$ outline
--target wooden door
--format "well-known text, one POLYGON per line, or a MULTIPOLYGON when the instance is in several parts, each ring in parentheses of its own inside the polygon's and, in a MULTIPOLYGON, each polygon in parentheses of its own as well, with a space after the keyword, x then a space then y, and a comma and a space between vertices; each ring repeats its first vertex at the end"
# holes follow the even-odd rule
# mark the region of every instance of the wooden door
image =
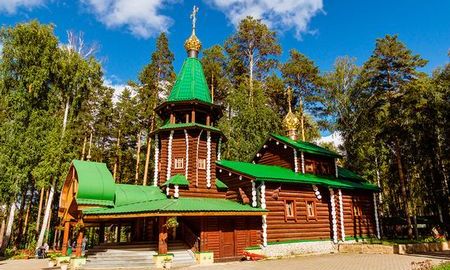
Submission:
POLYGON ((221 248, 221 257, 223 258, 232 257, 236 256, 235 251, 235 244, 234 223, 234 219, 225 218, 219 221, 220 222, 221 238, 220 236, 221 242, 220 244, 221 248))

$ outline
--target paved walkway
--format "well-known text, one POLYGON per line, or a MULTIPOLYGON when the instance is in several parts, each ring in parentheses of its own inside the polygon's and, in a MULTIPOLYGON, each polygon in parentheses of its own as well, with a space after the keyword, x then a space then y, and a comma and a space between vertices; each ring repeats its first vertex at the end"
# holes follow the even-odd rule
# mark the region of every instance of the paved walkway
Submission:
MULTIPOLYGON (((290 269, 313 270, 362 270, 411 270, 411 262, 418 262, 431 259, 434 265, 444 261, 450 261, 450 253, 435 253, 425 255, 395 255, 373 254, 333 254, 304 256, 286 259, 251 262, 241 262, 217 263, 213 265, 203 266, 196 265, 185 268, 193 270, 197 269, 201 270, 206 269, 217 270, 221 269, 232 270, 251 270, 255 269, 262 270, 286 270, 290 269)), ((57 268, 47 268, 47 260, 38 260, 33 259, 29 260, 14 260, 0 261, 0 270, 40 270, 59 269, 57 268)))

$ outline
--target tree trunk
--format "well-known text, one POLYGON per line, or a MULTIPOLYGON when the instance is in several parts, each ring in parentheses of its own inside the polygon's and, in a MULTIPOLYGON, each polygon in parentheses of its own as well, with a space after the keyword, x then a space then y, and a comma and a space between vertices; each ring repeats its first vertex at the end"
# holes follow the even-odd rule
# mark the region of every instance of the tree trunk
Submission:
POLYGON ((300 121, 301 132, 302 140, 305 141, 306 141, 305 135, 304 120, 303 103, 302 97, 301 99, 300 97, 299 104, 299 109, 301 114, 300 121))
POLYGON ((113 176, 114 180, 118 180, 116 179, 117 175, 117 172, 119 164, 119 155, 120 149, 119 151, 120 145, 120 141, 121 131, 119 128, 119 131, 117 141, 117 146, 116 159, 114 165, 113 172, 113 176))
POLYGON ((2 219, 1 225, 0 228, 0 247, 2 246, 3 242, 4 235, 5 231, 6 221, 5 222, 6 218, 6 212, 5 215, 2 219))
POLYGON ((32 206, 32 205, 34 198, 35 191, 34 188, 33 188, 31 196, 29 203, 27 207, 24 224, 22 233, 25 237, 22 242, 26 243, 28 238, 28 226, 30 213, 32 206))
POLYGON ((119 151, 120 143, 120 137, 121 133, 119 128, 119 135, 117 137, 117 146, 116 144, 117 148, 116 157, 116 162, 114 162, 113 176, 114 180, 118 180, 116 179, 117 175, 117 171, 119 166, 119 155, 120 149, 119 151))
POLYGON ((253 54, 250 54, 249 57, 249 93, 250 101, 254 100, 253 99, 253 74, 254 58, 253 54))
POLYGON ((52 183, 49 194, 47 203, 46 204, 45 212, 41 228, 38 239, 36 245, 38 247, 42 246, 45 234, 46 228, 47 228, 50 216, 52 203, 54 194, 54 191, 56 179, 55 177, 51 177, 53 178, 52 183))
POLYGON ((150 131, 147 136, 147 144, 146 159, 145 163, 144 172, 143 184, 144 186, 147 185, 148 174, 150 158, 151 156, 151 145, 152 139, 150 135, 154 130, 155 114, 153 111, 150 121, 150 131))
POLYGON ((0 249, 0 254, 4 254, 5 251, 9 243, 9 241, 11 237, 13 224, 14 222, 14 218, 16 207, 16 205, 14 201, 11 204, 9 214, 6 230, 3 240, 2 245, 0 249))
POLYGON ((36 236, 38 235, 40 223, 42 208, 44 192, 44 188, 41 188, 40 195, 39 205, 38 210, 38 214, 36 222, 36 226, 35 230, 36 236))
POLYGON ((140 159, 141 141, 141 131, 139 131, 137 141, 137 148, 136 165, 135 182, 135 184, 137 184, 139 179, 139 171, 140 159))
POLYGON ((14 245, 15 248, 18 249, 20 245, 20 243, 22 239, 22 231, 24 219, 24 215, 26 204, 26 198, 27 190, 25 189, 22 194, 21 198, 21 202, 19 210, 18 219, 16 224, 18 225, 17 228, 18 228, 17 237, 15 238, 14 245))
POLYGON ((87 142, 87 138, 85 134, 82 150, 81 159, 82 160, 84 160, 86 147, 87 142))
POLYGON ((65 107, 63 123, 63 128, 62 133, 63 135, 65 131, 67 126, 68 116, 70 104, 69 102, 69 98, 68 97, 66 103, 65 107))
POLYGON ((398 141, 396 141, 395 146, 395 153, 397 164, 399 175, 399 179, 401 190, 402 201, 403 201, 406 218, 408 229, 408 236, 411 240, 413 237, 413 232, 412 228, 411 215, 408 202, 407 190, 405 177, 403 169, 403 164, 402 164, 400 148, 398 141))

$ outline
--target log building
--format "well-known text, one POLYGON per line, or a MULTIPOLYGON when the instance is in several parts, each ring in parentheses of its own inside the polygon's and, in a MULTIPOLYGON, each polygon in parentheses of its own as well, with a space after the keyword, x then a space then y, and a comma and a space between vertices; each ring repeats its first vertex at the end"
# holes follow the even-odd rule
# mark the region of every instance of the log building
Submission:
POLYGON ((259 248, 268 255, 278 254, 280 245, 285 252, 310 252, 323 251, 337 243, 365 237, 379 236, 375 194, 380 189, 354 173, 338 165, 339 154, 297 138, 298 120, 290 109, 283 123, 286 130, 286 136, 271 133, 250 162, 241 162, 221 159, 221 148, 226 139, 216 124, 222 114, 221 107, 213 103, 198 55, 201 45, 194 32, 184 44, 188 54, 167 100, 155 109, 164 124, 152 134, 155 142, 153 180, 150 186, 117 184, 105 164, 86 161, 74 160, 62 189, 59 210, 59 215, 63 228, 63 253, 66 253, 70 235, 75 234, 77 241, 77 255, 81 254, 81 245, 85 228, 96 227, 99 243, 107 240, 106 229, 116 225, 119 234, 122 227, 129 226, 131 230, 130 242, 148 241, 157 243, 157 252, 162 255, 170 251, 170 239, 178 239, 187 244, 192 251, 202 252, 206 251, 213 252, 215 260, 241 259, 246 248, 259 248), (175 217, 178 225, 173 231, 168 229, 168 221, 173 222, 175 217))

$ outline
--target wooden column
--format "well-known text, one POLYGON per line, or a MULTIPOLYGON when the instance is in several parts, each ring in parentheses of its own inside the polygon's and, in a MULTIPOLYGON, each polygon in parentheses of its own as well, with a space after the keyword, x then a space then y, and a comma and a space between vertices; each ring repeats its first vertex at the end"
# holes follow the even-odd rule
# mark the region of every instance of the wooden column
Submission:
POLYGON ((81 257, 82 255, 82 247, 83 241, 84 231, 82 228, 78 233, 76 245, 76 251, 75 253, 76 257, 81 257))
POLYGON ((136 223, 136 239, 137 241, 141 241, 144 240, 143 237, 143 228, 144 218, 137 218, 136 223))
POLYGON ((63 255, 67 255, 67 251, 69 238, 70 224, 70 222, 66 222, 64 225, 63 241, 62 246, 62 253, 63 255))
POLYGON ((162 217, 162 216, 158 218, 159 237, 158 246, 158 254, 167 254, 168 250, 167 237, 168 239, 167 231, 167 227, 165 226, 167 221, 167 217, 162 217))
POLYGON ((117 227, 116 242, 119 243, 120 241, 121 233, 121 229, 122 227, 120 223, 119 223, 117 227))
POLYGON ((191 122, 194 123, 195 123, 196 119, 195 118, 195 110, 193 109, 191 113, 191 122))
POLYGON ((104 243, 104 237, 105 227, 104 223, 101 223, 99 229, 99 244, 104 243))
POLYGON ((206 118, 206 125, 209 126, 210 126, 210 115, 208 114, 206 118))

